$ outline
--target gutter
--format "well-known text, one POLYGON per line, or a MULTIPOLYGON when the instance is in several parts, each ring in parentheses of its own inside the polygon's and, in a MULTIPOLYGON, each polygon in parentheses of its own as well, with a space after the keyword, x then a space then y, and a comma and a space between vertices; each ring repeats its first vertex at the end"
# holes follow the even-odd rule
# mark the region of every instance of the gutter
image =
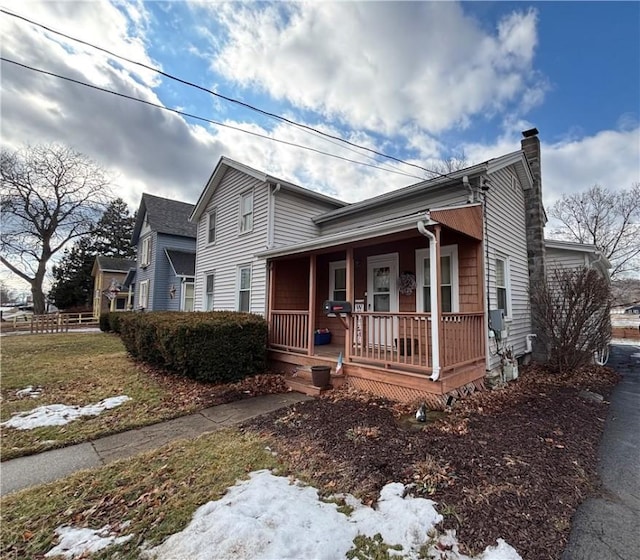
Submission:
POLYGON ((437 274, 438 268, 437 261, 436 236, 425 227, 434 223, 430 218, 429 212, 426 213, 426 219, 417 221, 417 229, 421 234, 429 239, 430 262, 433 264, 430 267, 430 283, 432 287, 430 291, 431 302, 432 332, 432 371, 431 380, 435 381, 439 380, 440 370, 439 341, 439 295, 436 288, 438 286, 437 279, 437 274), (433 319, 435 315, 436 320, 433 319))

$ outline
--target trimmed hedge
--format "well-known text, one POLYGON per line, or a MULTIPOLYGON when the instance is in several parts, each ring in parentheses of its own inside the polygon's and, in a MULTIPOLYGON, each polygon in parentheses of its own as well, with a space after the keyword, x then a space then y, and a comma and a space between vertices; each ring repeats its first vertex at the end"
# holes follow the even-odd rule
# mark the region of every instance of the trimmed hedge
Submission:
POLYGON ((118 315, 117 328, 126 350, 136 359, 181 375, 206 382, 233 382, 265 371, 267 364, 267 323, 261 316, 236 312, 134 312, 111 314, 118 315))
POLYGON ((113 332, 119 335, 120 329, 120 320, 125 312, 120 311, 116 312, 109 312, 101 314, 99 318, 99 327, 101 331, 106 332, 113 332))
POLYGON ((111 328, 110 329, 109 313, 102 313, 99 317, 99 327, 102 332, 110 332, 111 328))

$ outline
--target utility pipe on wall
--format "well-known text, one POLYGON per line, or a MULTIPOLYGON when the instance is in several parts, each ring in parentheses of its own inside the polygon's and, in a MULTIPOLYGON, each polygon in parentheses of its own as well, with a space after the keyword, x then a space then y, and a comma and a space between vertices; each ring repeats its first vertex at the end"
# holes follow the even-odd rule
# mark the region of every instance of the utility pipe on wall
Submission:
MULTIPOLYGON (((440 373, 439 329, 440 327, 438 319, 439 295, 436 289, 438 285, 437 278, 437 272, 438 268, 437 264, 436 236, 426 228, 426 220, 419 220, 417 223, 417 228, 420 233, 429 239, 430 263, 430 284, 432 288, 430 291, 431 301, 432 333, 431 331, 432 345, 432 372, 431 379, 434 381, 438 380, 440 373)), ((429 213, 427 213, 427 221, 430 221, 429 213)))

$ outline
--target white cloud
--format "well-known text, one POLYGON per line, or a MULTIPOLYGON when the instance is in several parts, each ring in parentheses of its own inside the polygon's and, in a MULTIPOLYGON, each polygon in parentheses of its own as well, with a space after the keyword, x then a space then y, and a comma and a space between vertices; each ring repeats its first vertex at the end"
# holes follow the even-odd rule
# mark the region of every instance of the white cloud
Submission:
POLYGON ((532 65, 537 39, 537 17, 534 11, 512 13, 499 22, 496 34, 488 33, 464 13, 460 4, 450 2, 378 3, 345 3, 271 4, 257 8, 255 4, 241 7, 237 4, 215 4, 211 9, 224 25, 228 36, 213 63, 216 70, 246 88, 260 88, 275 98, 286 100, 301 108, 311 109, 327 116, 339 117, 353 127, 393 134, 411 122, 429 132, 438 132, 457 125, 466 125, 471 118, 519 104, 524 95, 528 106, 541 101, 545 87, 532 65), (537 92, 533 97, 529 91, 531 87, 537 92))
MULTIPOLYGON (((613 190, 627 189, 634 183, 640 181, 640 127, 629 130, 604 130, 590 136, 573 134, 557 142, 544 142, 544 130, 540 135, 544 205, 548 207, 563 194, 570 194, 586 190, 596 183, 613 190)), ((487 160, 520 148, 521 131, 531 127, 526 121, 520 121, 512 126, 491 145, 469 144, 464 147, 469 160, 475 163, 487 160)))

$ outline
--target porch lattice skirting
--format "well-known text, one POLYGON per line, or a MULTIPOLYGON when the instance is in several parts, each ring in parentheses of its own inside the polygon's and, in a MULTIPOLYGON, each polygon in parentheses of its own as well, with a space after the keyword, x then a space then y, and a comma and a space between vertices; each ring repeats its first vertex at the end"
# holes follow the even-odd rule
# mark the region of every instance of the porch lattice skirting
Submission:
POLYGON ((355 389, 379 395, 395 401, 406 402, 424 401, 431 410, 443 410, 450 398, 457 399, 470 395, 477 391, 485 391, 483 379, 476 380, 442 395, 438 395, 417 389, 393 385, 375 380, 357 377, 347 376, 346 381, 347 385, 355 389))

